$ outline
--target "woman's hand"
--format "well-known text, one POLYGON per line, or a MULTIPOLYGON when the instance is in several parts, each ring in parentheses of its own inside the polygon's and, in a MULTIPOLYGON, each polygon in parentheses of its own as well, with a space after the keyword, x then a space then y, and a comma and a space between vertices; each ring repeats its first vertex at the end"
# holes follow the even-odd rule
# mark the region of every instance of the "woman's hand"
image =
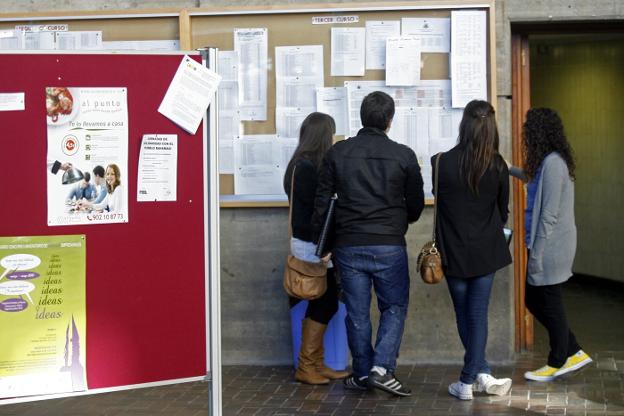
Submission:
POLYGON ((321 261, 324 263, 328 263, 330 261, 332 254, 331 252, 325 255, 325 256, 321 258, 321 261))

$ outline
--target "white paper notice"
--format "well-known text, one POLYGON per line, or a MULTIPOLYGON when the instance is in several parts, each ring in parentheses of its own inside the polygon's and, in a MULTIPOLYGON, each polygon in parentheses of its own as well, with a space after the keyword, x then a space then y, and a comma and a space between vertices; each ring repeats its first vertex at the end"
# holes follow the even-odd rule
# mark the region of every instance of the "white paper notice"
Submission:
POLYGON ((234 29, 234 49, 238 52, 239 60, 239 100, 242 120, 266 120, 267 116, 267 81, 268 59, 268 30, 265 28, 243 28, 245 29, 234 29))
POLYGON ((336 135, 341 135, 345 136, 349 134, 347 110, 347 89, 343 87, 328 87, 324 88, 317 88, 316 92, 317 94, 317 111, 332 116, 336 124, 336 135))
POLYGON ((220 173, 233 173, 233 139, 238 137, 241 133, 240 114, 238 98, 238 53, 235 51, 218 51, 218 58, 217 73, 223 77, 218 89, 218 127, 219 159, 220 173))
POLYGON ((238 82, 238 77, 239 57, 237 51, 218 51, 217 59, 218 61, 217 70, 218 74, 222 77, 222 82, 229 81, 234 82, 238 82))
POLYGON ((283 195, 282 178, 282 171, 279 166, 279 162, 280 158, 276 136, 272 135, 256 135, 254 136, 244 136, 234 141, 234 150, 235 168, 234 177, 235 193, 238 195, 252 194, 269 195, 283 195))
POLYGON ((291 76, 323 78, 323 45, 305 45, 303 46, 283 46, 275 48, 276 68, 276 75, 283 76, 291 76))
POLYGON ((365 73, 365 43, 366 29, 362 27, 360 28, 331 28, 331 76, 363 76, 365 73))
POLYGON ((55 50, 55 32, 24 32, 24 49, 33 50, 55 50))
POLYGON ((178 40, 151 40, 147 41, 102 41, 102 49, 109 50, 139 50, 162 51, 176 51, 180 49, 178 40))
POLYGON ((424 108, 402 107, 396 107, 395 114, 390 131, 388 133, 388 137, 395 141, 406 145, 412 149, 418 155, 429 155, 428 114, 428 109, 424 108))
POLYGON ((0 50, 16 50, 23 49, 22 46, 24 42, 24 32, 17 30, 0 30, 0 50))
POLYGON ((415 37, 391 37, 386 39, 386 85, 401 86, 413 86, 418 84, 420 80, 421 54, 420 47, 420 39, 415 37))
POLYGON ((297 138, 277 138, 277 144, 279 157, 278 162, 279 169, 281 170, 280 176, 283 178, 286 169, 298 145, 299 139, 297 138))
POLYGON ((300 126, 303 121, 309 114, 315 111, 315 108, 311 107, 304 108, 276 107, 276 129, 278 137, 295 138, 299 137, 300 126))
POLYGON ((403 18, 401 26, 401 36, 418 36, 421 40, 421 52, 427 52, 449 53, 450 49, 450 18, 403 18))
POLYGON ((102 49, 102 31, 74 31, 72 32, 56 32, 55 49, 60 50, 97 50, 102 49))
POLYGON ((191 134, 195 133, 218 87, 221 77, 217 74, 189 57, 185 55, 181 62, 158 110, 162 114, 191 134))
POLYGON ((366 21, 366 69, 386 69, 386 39, 390 37, 396 37, 400 36, 401 29, 401 25, 400 21, 366 21))
POLYGON ((178 147, 177 135, 165 135, 145 134, 142 139, 139 160, 137 190, 137 201, 176 201, 177 197, 177 161, 178 147))
POLYGON ((234 139, 230 140, 218 140, 218 152, 219 174, 234 174, 234 139))
POLYGON ((0 93, 0 111, 21 111, 25 109, 25 95, 23 91, 18 93, 0 93))
POLYGON ((276 107, 316 107, 316 88, 324 86, 323 45, 309 45, 303 46, 275 47, 276 65, 275 71, 276 79, 276 107))
POLYGON ((349 134, 354 136, 361 127, 361 123, 359 113, 362 101, 365 96, 374 91, 381 91, 390 95, 395 100, 395 108, 402 107, 450 107, 450 80, 420 80, 417 86, 407 87, 398 87, 386 86, 384 81, 345 81, 345 86, 347 89, 347 99, 349 123, 349 134))
POLYGON ((440 152, 444 152, 454 147, 457 143, 459 132, 459 125, 463 113, 463 109, 429 108, 429 152, 432 156, 440 152))
POLYGON ((451 11, 451 58, 452 104, 453 108, 464 107, 470 101, 476 99, 487 100, 486 47, 486 11, 451 11))

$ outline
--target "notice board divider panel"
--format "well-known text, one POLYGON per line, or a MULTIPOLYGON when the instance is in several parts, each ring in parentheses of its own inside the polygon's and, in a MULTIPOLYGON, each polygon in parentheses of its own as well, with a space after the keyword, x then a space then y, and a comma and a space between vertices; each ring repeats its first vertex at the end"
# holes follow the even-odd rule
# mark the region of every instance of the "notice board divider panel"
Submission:
MULTIPOLYGON (((1 68, 0 93, 22 92, 25 96, 25 111, 0 111, 0 121, 3 127, 3 148, 0 159, 3 169, 0 236, 25 236, 86 234, 86 306, 87 310, 86 369, 89 389, 112 389, 123 386, 206 376, 206 312, 205 281, 203 125, 193 134, 187 133, 156 111, 182 59, 183 54, 109 54, 97 53, 53 54, 5 53, 0 56, 1 68), (122 175, 123 184, 128 190, 128 223, 66 226, 47 226, 46 174, 47 136, 45 90, 47 86, 88 87, 123 87, 127 89, 128 127, 128 171, 122 175), (143 134, 174 134, 178 136, 177 200, 165 202, 137 202, 137 178, 140 146, 143 134)), ((191 58, 201 62, 199 53, 189 53, 191 58)))

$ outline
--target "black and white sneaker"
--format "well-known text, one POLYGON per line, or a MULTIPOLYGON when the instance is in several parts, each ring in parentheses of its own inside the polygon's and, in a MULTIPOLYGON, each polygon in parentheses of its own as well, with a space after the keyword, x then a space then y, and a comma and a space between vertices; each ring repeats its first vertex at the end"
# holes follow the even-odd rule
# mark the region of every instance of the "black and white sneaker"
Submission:
POLYGON ((360 377, 354 376, 356 375, 351 374, 343 380, 343 382, 345 389, 354 390, 367 390, 368 388, 367 382, 368 376, 360 377))
POLYGON ((401 397, 406 397, 411 395, 411 390, 402 385, 402 384, 393 374, 388 372, 384 375, 381 375, 375 371, 371 371, 368 378, 368 385, 370 386, 401 397))

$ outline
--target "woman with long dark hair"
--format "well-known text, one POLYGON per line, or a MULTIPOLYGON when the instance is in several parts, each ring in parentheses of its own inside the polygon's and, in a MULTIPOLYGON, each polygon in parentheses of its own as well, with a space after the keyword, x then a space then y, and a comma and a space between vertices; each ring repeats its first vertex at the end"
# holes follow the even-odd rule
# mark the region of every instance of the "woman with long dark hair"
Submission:
MULTIPOLYGON (((461 400, 472 400, 474 391, 500 395, 506 395, 511 386, 511 378, 496 379, 492 375, 485 356, 488 327, 488 306, 495 272, 511 263, 511 256, 505 240, 503 229, 508 217, 509 181, 507 166, 498 151, 499 141, 494 109, 487 101, 473 100, 466 105, 459 128, 458 144, 451 150, 442 154, 439 161, 437 201, 438 212, 436 239, 441 253, 446 280, 454 307, 459 335, 465 351, 464 364, 458 381, 449 385, 448 392, 461 400)), ((436 155, 430 159, 435 173, 436 155)))
POLYGON ((561 119, 554 110, 547 108, 529 109, 523 128, 522 146, 524 161, 523 169, 512 167, 509 173, 527 182, 527 207, 525 211, 525 241, 528 251, 528 259, 525 298, 526 307, 549 332, 550 350, 546 366, 525 373, 525 379, 537 381, 550 381, 559 376, 578 369, 592 362, 591 358, 582 350, 568 324, 562 298, 562 286, 571 276, 576 247, 576 229, 574 215, 574 192, 575 164, 572 149, 565 135, 561 119))
POLYGON ((121 175, 120 168, 115 164, 110 164, 106 167, 105 174, 105 180, 107 193, 102 202, 98 203, 86 201, 80 201, 79 206, 90 208, 101 211, 106 210, 110 212, 117 212, 124 209, 125 205, 125 194, 123 190, 123 186, 121 183, 121 175))
MULTIPOLYGON (((329 261, 325 258, 321 259, 315 255, 316 246, 313 242, 311 220, 316 192, 318 173, 323 158, 332 145, 336 127, 333 118, 326 114, 315 112, 307 116, 301 125, 298 145, 286 169, 283 185, 290 200, 291 188, 291 181, 295 181, 292 198, 289 202, 292 206, 292 237, 290 242, 292 255, 302 260, 312 262, 329 261)), ((340 379, 347 376, 348 372, 334 371, 324 364, 323 338, 328 323, 338 309, 338 291, 333 269, 329 266, 327 274, 327 291, 321 298, 309 301, 302 327, 302 337, 297 370, 294 379, 307 384, 328 384, 330 379, 340 379)), ((291 300, 291 305, 297 302, 296 298, 291 300)))

